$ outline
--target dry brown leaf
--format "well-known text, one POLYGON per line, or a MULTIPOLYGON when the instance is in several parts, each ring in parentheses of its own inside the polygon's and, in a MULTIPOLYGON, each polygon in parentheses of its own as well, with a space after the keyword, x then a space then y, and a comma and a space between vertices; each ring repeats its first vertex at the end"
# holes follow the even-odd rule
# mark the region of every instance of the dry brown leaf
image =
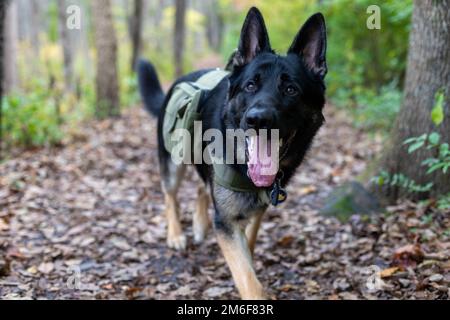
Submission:
POLYGON ((9 229, 9 224, 7 224, 5 220, 2 218, 0 218, 0 231, 8 231, 9 229))
POLYGON ((317 187, 313 185, 309 185, 311 186, 304 187, 300 189, 300 195, 307 195, 312 193, 317 192, 317 187))
POLYGON ((419 243, 415 244, 407 245, 396 250, 393 259, 393 265, 401 268, 414 267, 419 263, 423 261, 424 257, 424 253, 419 243))
POLYGON ((398 267, 391 267, 393 268, 388 268, 381 271, 380 273, 380 277, 382 278, 386 278, 390 277, 396 273, 396 272, 401 269, 398 267))
POLYGON ((290 235, 288 235, 283 237, 279 240, 278 241, 278 245, 282 246, 283 247, 287 247, 291 245, 295 239, 294 236, 290 235))

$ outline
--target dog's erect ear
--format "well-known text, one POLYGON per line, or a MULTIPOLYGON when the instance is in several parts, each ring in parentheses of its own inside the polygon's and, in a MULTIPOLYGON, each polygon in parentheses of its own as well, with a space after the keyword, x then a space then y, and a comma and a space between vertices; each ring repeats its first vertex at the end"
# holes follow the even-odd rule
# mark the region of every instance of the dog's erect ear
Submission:
POLYGON ((316 75, 323 79, 327 72, 326 54, 327 46, 327 40, 325 20, 321 13, 317 13, 308 19, 295 38, 293 43, 287 53, 293 53, 301 56, 307 67, 316 75))
POLYGON ((261 12, 253 6, 248 13, 241 32, 241 36, 237 52, 233 55, 233 66, 242 66, 251 62, 259 52, 271 52, 271 48, 267 31, 261 12))

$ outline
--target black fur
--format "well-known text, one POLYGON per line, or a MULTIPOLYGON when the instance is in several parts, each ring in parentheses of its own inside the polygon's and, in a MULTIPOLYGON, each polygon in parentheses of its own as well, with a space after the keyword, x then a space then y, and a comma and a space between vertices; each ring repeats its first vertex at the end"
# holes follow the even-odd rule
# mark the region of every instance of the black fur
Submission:
MULTIPOLYGON (((244 24, 238 49, 232 56, 227 67, 232 73, 213 90, 205 95, 200 105, 204 131, 213 128, 220 129, 224 134, 226 129, 248 129, 247 116, 252 109, 259 109, 270 114, 271 120, 269 129, 280 129, 280 135, 285 141, 292 137, 285 156, 280 163, 280 167, 284 174, 282 184, 286 185, 301 163, 324 119, 322 112, 325 102, 325 89, 324 78, 327 72, 326 57, 326 32, 324 19, 321 14, 313 15, 298 33, 285 56, 276 54, 271 48, 266 28, 262 17, 257 9, 251 9, 244 24)), ((171 157, 164 148, 162 137, 162 126, 166 104, 171 94, 171 88, 165 99, 154 68, 149 62, 141 61, 138 66, 139 85, 146 108, 159 117, 158 134, 161 171, 163 176, 168 174, 167 163, 171 157)), ((197 170, 204 182, 212 186, 212 166, 205 165, 197 165, 197 170)), ((201 70, 178 79, 173 86, 184 81, 195 81, 209 70, 201 70)), ((247 165, 233 165, 241 174, 246 175, 247 165)), ((224 219, 216 217, 217 227, 223 228, 224 219)))
POLYGON ((143 99, 146 110, 154 116, 158 117, 165 98, 165 96, 163 91, 155 69, 154 67, 149 61, 139 60, 137 65, 138 81, 140 93, 143 99))

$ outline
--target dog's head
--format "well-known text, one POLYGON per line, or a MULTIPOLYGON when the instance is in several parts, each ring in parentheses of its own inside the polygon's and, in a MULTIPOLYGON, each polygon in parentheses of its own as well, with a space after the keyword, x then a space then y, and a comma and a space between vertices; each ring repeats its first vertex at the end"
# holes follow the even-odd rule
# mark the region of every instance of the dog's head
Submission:
MULTIPOLYGON (((287 153, 289 147, 289 143, 295 135, 301 135, 304 130, 312 125, 319 127, 323 123, 322 109, 325 103, 325 91, 324 78, 327 72, 326 55, 326 28, 324 18, 320 13, 316 14, 309 18, 296 36, 286 55, 282 56, 275 53, 271 48, 268 35, 263 18, 258 9, 251 8, 244 23, 238 48, 229 61, 227 68, 231 72, 230 81, 229 103, 225 109, 225 118, 228 126, 234 129, 254 129, 258 134, 262 128, 267 130, 278 129, 279 137, 277 162, 281 160, 282 155, 287 153)), ((261 160, 259 134, 247 140, 248 161, 253 159, 252 163, 248 165, 250 177, 257 186, 264 187, 270 186, 274 181, 276 174, 262 174, 264 166, 270 166, 278 168, 280 163, 271 163, 271 154, 266 154, 263 165, 261 160)), ((269 143, 274 143, 273 139, 269 139, 269 143)))

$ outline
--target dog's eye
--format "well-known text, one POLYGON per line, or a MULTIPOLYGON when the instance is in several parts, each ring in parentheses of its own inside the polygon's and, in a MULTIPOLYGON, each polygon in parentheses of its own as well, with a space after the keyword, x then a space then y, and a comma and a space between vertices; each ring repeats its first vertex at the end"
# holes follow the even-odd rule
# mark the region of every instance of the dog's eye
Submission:
POLYGON ((249 81, 245 87, 245 90, 250 93, 252 93, 256 91, 257 90, 257 86, 255 82, 253 81, 249 81))
POLYGON ((286 95, 291 96, 296 96, 298 93, 298 89, 294 86, 292 85, 290 85, 286 87, 285 90, 284 89, 286 95))

